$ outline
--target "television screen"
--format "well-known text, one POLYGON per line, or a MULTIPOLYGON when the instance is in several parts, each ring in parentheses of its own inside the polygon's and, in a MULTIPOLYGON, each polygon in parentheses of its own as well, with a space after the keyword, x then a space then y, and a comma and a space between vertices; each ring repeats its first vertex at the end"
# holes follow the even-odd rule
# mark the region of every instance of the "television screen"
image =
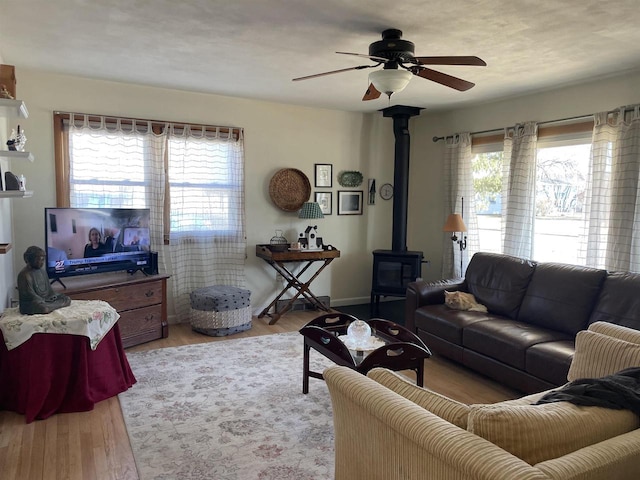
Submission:
POLYGON ((50 278, 123 270, 133 271, 147 267, 149 263, 150 252, 149 209, 107 208, 45 208, 45 238, 47 259, 46 264, 47 272, 50 278))

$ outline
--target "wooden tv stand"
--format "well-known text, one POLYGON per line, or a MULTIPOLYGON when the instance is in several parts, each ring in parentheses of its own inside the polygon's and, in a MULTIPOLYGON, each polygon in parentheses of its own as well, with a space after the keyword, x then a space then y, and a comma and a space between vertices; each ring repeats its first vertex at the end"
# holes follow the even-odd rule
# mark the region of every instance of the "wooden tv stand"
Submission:
POLYGON ((166 285, 169 275, 154 275, 146 276, 140 271, 132 275, 125 272, 118 272, 67 278, 61 279, 67 287, 65 288, 57 281, 52 286, 55 291, 66 294, 73 300, 102 300, 107 302, 121 314, 118 322, 124 348, 129 347, 168 336, 166 285))

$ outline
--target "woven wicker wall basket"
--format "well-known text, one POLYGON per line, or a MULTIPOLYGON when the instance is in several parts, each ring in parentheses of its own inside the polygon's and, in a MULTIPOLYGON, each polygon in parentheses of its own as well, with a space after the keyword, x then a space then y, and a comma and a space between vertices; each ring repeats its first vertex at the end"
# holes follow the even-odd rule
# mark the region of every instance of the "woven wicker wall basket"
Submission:
POLYGON ((309 179, 302 171, 292 168, 286 168, 280 170, 274 174, 270 181, 269 188, 269 195, 275 205, 279 208, 285 211, 290 212, 298 211, 304 203, 309 200, 311 193, 311 185, 309 179))

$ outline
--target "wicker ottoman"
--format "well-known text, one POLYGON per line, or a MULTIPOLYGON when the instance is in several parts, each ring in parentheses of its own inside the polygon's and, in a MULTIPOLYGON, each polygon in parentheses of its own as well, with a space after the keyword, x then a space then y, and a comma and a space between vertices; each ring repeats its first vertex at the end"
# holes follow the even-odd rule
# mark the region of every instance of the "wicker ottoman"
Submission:
POLYGON ((193 330, 211 336, 224 336, 244 331, 251 328, 252 315, 250 305, 250 291, 232 286, 211 286, 194 290, 190 295, 190 322, 193 330))

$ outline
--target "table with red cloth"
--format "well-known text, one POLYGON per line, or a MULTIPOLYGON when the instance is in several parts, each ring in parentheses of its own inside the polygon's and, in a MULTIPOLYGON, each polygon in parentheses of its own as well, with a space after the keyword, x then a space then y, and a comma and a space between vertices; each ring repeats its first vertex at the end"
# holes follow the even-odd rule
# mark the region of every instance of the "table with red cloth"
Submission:
POLYGON ((128 363, 122 344, 118 325, 115 321, 93 348, 89 337, 77 334, 57 333, 33 333, 28 340, 9 350, 0 330, 0 410, 9 410, 25 415, 27 423, 56 414, 92 410, 96 403, 116 395, 130 388, 136 381, 128 363))

